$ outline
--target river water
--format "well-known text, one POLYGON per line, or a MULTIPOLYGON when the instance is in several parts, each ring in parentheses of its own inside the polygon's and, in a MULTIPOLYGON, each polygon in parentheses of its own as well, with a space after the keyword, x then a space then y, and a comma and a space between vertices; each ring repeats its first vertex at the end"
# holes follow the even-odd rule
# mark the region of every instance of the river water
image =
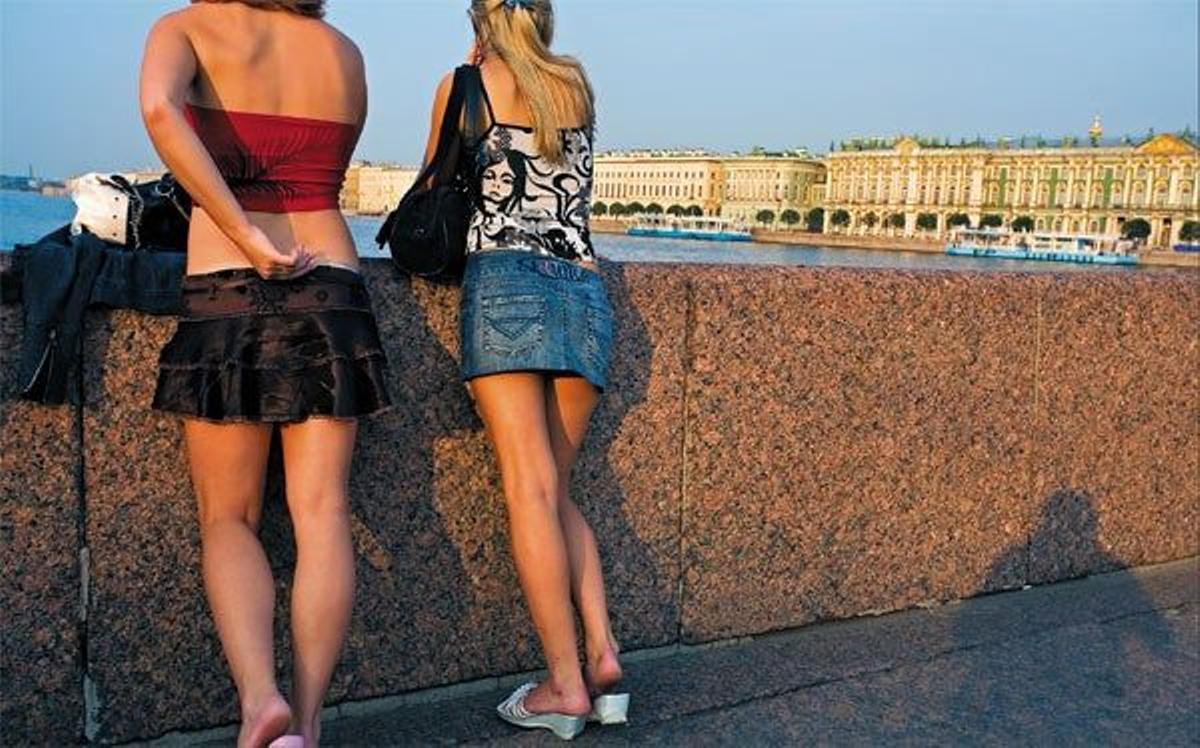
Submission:
MULTIPOLYGON (((626 262, 700 263, 762 265, 788 265, 1024 272, 1145 272, 1154 268, 1100 266, 1077 264, 955 257, 939 254, 738 243, 731 243, 627 237, 622 235, 596 234, 593 238, 598 254, 609 259, 626 262)), ((74 210, 70 198, 48 197, 35 193, 0 191, 0 249, 7 250, 17 243, 30 243, 71 220, 74 210)), ((373 241, 382 219, 372 217, 350 216, 348 220, 362 257, 382 256, 373 241)))

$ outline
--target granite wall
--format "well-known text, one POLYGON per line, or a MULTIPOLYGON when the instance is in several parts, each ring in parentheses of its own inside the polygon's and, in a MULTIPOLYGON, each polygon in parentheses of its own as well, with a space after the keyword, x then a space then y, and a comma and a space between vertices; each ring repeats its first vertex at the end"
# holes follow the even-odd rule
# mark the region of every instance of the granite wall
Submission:
MULTIPOLYGON (((627 650, 749 634, 1197 555, 1200 285, 1194 273, 975 274, 838 269, 609 265, 604 269, 617 308, 619 332, 613 375, 572 486, 601 539, 617 636, 627 650)), ((0 744, 60 743, 82 736, 109 743, 231 722, 236 705, 205 604, 198 569, 198 535, 177 422, 149 410, 155 358, 174 323, 126 312, 90 314, 84 354, 83 407, 45 409, 9 400, 20 332, 19 307, 0 313, 2 464, 0 487, 3 634, 0 744)), ((390 360, 395 410, 363 423, 351 488, 360 587, 349 642, 329 699, 358 700, 537 667, 538 658, 509 558, 499 481, 479 423, 456 377, 455 291, 402 280, 377 261, 367 271, 390 360)), ((263 532, 278 579, 280 668, 289 661, 285 611, 293 549, 277 481, 272 481, 263 532)))

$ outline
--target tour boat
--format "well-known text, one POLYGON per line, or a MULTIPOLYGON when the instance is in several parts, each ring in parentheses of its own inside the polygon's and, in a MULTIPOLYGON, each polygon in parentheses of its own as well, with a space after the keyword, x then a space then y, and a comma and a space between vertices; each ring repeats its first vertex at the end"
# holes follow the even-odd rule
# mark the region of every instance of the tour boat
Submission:
POLYGON ((1049 261, 1112 265, 1138 265, 1134 241, 1118 237, 1075 234, 1021 233, 998 229, 968 229, 960 228, 953 231, 945 252, 950 255, 986 258, 1049 261))
POLYGON ((712 217, 641 214, 634 218, 634 223, 627 229, 627 234, 633 236, 678 239, 689 239, 730 242, 752 242, 751 232, 742 225, 727 219, 712 217))

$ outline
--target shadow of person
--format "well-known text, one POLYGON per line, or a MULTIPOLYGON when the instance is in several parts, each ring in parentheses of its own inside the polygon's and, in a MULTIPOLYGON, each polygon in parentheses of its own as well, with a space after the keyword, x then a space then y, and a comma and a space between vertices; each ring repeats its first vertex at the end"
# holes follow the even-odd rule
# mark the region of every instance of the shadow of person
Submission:
POLYGON ((630 287, 628 264, 602 261, 602 271, 614 311, 615 339, 608 386, 594 415, 572 475, 571 495, 597 535, 615 636, 625 650, 661 645, 675 637, 678 617, 674 576, 637 530, 652 511, 653 496, 630 496, 627 491, 646 489, 645 476, 627 477, 629 467, 623 455, 631 449, 652 449, 669 446, 653 438, 656 429, 670 428, 668 424, 657 424, 631 414, 647 400, 656 349, 630 287))
MULTIPOLYGON (((361 421, 350 478, 352 532, 357 556, 357 596, 346 647, 333 678, 328 698, 330 702, 371 698, 454 680, 457 636, 454 625, 472 605, 467 575, 434 500, 437 487, 435 456, 437 442, 455 434, 480 428, 458 378, 458 368, 445 340, 454 290, 410 282, 387 263, 366 262, 364 269, 387 359, 392 409, 361 421)), ((271 473, 270 510, 264 518, 264 538, 279 578, 294 568, 295 554, 277 463, 271 473)), ((277 615, 279 641, 286 641, 286 615, 277 615)), ((291 659, 283 646, 283 663, 291 659)))
MULTIPOLYGON (((352 507, 359 576, 355 614, 346 651, 330 689, 330 701, 365 698, 528 669, 540 665, 537 643, 511 563, 502 489, 491 448, 459 374, 457 331, 458 289, 409 280, 377 266, 366 273, 388 357, 393 410, 362 422, 352 472, 352 507)), ((603 269, 615 312, 617 329, 610 383, 594 416, 573 477, 571 494, 594 527, 600 545, 615 633, 625 650, 662 644, 676 633, 675 578, 637 533, 639 507, 654 497, 629 498, 614 446, 636 448, 627 429, 630 412, 644 402, 651 378, 652 342, 627 284, 625 266, 605 262, 603 269)), ((272 472, 274 497, 263 534, 281 577, 295 560, 276 473, 272 472)), ((632 430, 634 440, 656 425, 637 419, 632 430)))
POLYGON ((929 687, 932 694, 922 720, 950 730, 956 738, 970 742, 1008 741, 1025 744, 1124 742, 1175 728, 1179 721, 1180 659, 1188 659, 1177 649, 1175 624, 1159 609, 1163 604, 1130 573, 1062 584, 1058 583, 1129 566, 1103 548, 1095 499, 1086 492, 1066 489, 1051 493, 1043 503, 1037 525, 1025 545, 1013 547, 994 562, 988 578, 993 579, 1014 568, 1023 569, 1027 584, 1056 584, 1015 594, 993 595, 963 604, 951 620, 954 649, 936 673, 936 683, 912 683, 914 695, 929 687))
MULTIPOLYGON (((675 630, 673 577, 658 567, 655 558, 639 538, 625 491, 626 484, 611 455, 614 442, 628 443, 627 416, 645 399, 650 377, 651 341, 628 288, 624 266, 605 263, 603 267, 616 318, 616 334, 609 385, 593 417, 573 475, 571 495, 597 532, 616 635, 626 648, 664 643, 664 632, 675 630)), ((445 627, 457 630, 457 658, 452 668, 457 679, 523 671, 541 666, 540 651, 512 561, 504 497, 494 452, 457 376, 440 396, 470 410, 471 429, 435 441, 436 484, 432 502, 445 521, 450 540, 466 569, 471 590, 460 594, 474 602, 464 618, 447 622, 445 627)), ((444 311, 448 302, 435 290, 422 289, 430 324, 448 350, 457 350, 457 316, 444 311)), ((633 432, 641 435, 649 425, 637 418, 633 432)), ((463 414, 455 413, 455 425, 463 414)))

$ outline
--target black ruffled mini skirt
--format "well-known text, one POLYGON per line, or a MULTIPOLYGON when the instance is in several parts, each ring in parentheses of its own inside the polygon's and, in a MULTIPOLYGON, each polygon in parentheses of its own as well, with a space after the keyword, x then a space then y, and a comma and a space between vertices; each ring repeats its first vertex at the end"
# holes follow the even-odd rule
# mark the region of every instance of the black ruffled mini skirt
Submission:
POLYGON ((154 409, 209 421, 284 423, 300 422, 311 417, 354 418, 374 413, 391 406, 386 383, 386 361, 365 285, 357 271, 323 265, 298 279, 264 280, 249 268, 185 277, 183 287, 184 311, 175 334, 161 352, 154 409))

